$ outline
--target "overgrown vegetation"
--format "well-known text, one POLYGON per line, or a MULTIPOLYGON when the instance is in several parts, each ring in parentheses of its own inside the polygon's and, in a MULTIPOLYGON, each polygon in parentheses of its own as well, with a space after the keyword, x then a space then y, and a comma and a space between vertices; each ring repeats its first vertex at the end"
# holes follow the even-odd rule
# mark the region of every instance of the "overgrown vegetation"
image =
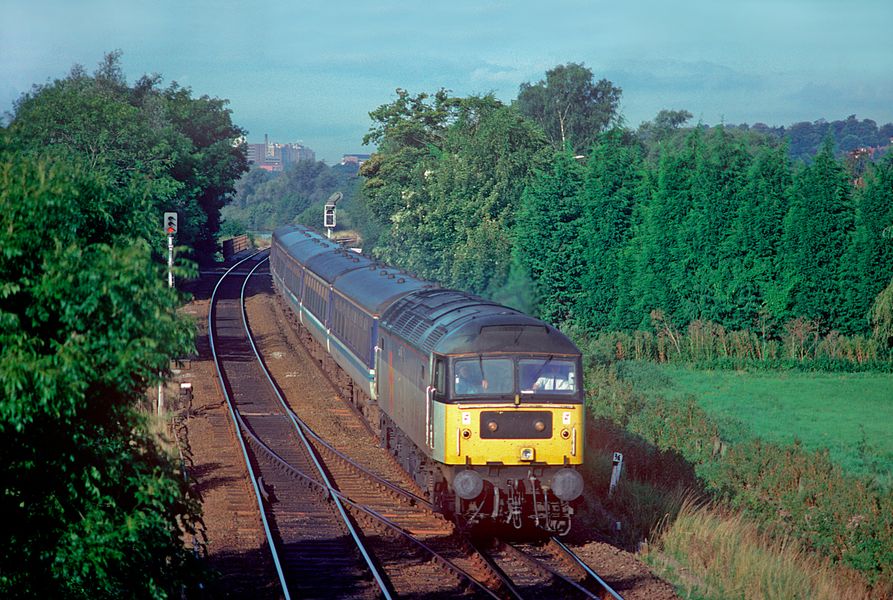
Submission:
MULTIPOLYGON (((889 127, 849 118, 844 122, 799 124, 780 134, 764 126, 686 126, 692 115, 684 110, 665 110, 636 130, 625 128, 617 111, 620 90, 581 65, 571 64, 551 69, 540 83, 522 85, 517 102, 508 106, 491 97, 454 98, 444 89, 432 95, 399 90, 396 100, 369 113, 374 123, 366 139, 379 147, 363 168, 363 198, 375 230, 373 254, 422 276, 499 300, 558 324, 585 344, 599 365, 631 359, 731 368, 861 371, 890 370, 893 324, 893 156, 881 149, 841 154, 862 144, 881 145, 889 127)), ((686 489, 711 495, 757 524, 761 536, 796 540, 800 548, 858 572, 882 595, 893 583, 893 497, 868 480, 846 475, 826 454, 745 436, 730 443, 694 399, 647 398, 636 392, 610 367, 594 366, 589 375, 590 404, 597 418, 590 438, 628 455, 631 479, 607 507, 627 522, 627 543, 645 538, 657 523, 678 514, 686 489)))
MULTIPOLYGON (((5 533, 0 554, 0 595, 7 597, 174 597, 197 585, 202 571, 180 537, 193 532, 201 509, 138 409, 146 391, 168 372, 170 359, 192 348, 192 325, 176 316, 179 295, 166 286, 165 268, 152 250, 163 247, 162 210, 180 211, 180 242, 211 252, 219 207, 245 163, 244 152, 232 144, 240 130, 232 125, 223 100, 196 98, 176 84, 161 90, 157 76, 143 78, 129 87, 112 52, 92 77, 76 66, 67 78, 37 87, 18 102, 9 127, 0 131, 0 370, 0 501, 5 533)), ((194 274, 194 269, 181 262, 177 275, 194 274)))
POLYGON ((688 500, 677 514, 659 533, 659 550, 649 548, 643 555, 657 570, 676 582, 683 597, 712 598, 755 598, 785 600, 800 598, 831 600, 839 598, 867 599, 872 597, 872 591, 857 577, 843 572, 826 559, 818 559, 788 540, 770 538, 739 513, 732 513, 708 506, 700 506, 688 500))
MULTIPOLYGON (((445 91, 414 96, 399 90, 398 99, 371 112, 373 126, 365 141, 378 143, 378 150, 364 166, 364 198, 377 232, 374 253, 437 282, 482 293, 587 332, 650 330, 656 318, 665 325, 665 333, 691 329, 691 341, 734 331, 739 347, 723 349, 731 360, 855 362, 855 365, 888 360, 889 340, 871 336, 884 312, 869 314, 880 293, 893 280, 893 157, 857 163, 836 157, 830 137, 809 164, 791 163, 785 144, 770 136, 739 128, 682 127, 691 114, 666 110, 636 132, 617 126, 616 91, 588 94, 603 117, 567 116, 566 141, 586 150, 585 157, 551 147, 561 127, 527 105, 532 93, 543 106, 561 105, 562 95, 586 88, 591 72, 577 64, 549 71, 545 80, 523 90, 516 105, 506 106, 491 97, 453 98, 445 91), (543 123, 526 120, 522 108, 543 123)), ((694 350, 694 355, 725 343, 721 338, 694 350)))
MULTIPOLYGON (((225 101, 204 96, 194 99, 190 90, 173 83, 162 89, 160 75, 143 76, 132 86, 128 85, 119 64, 120 52, 109 53, 91 77, 77 64, 68 76, 45 85, 37 85, 17 101, 8 133, 19 152, 38 157, 57 151, 76 156, 116 188, 129 193, 135 202, 147 202, 152 210, 179 212, 178 243, 196 252, 199 259, 215 255, 221 208, 247 164, 244 148, 236 143, 245 131, 232 124, 225 101)), ((141 227, 143 223, 118 223, 124 229, 141 227)), ((125 219, 127 214, 111 213, 109 220, 125 219)), ((138 229, 136 233, 146 236, 149 230, 138 229)))
POLYGON ((862 335, 845 336, 834 330, 822 335, 816 322, 801 318, 793 319, 784 324, 780 332, 773 337, 767 330, 729 330, 715 322, 698 320, 689 323, 686 329, 681 331, 666 319, 661 311, 652 311, 652 330, 614 331, 600 332, 587 339, 587 346, 595 358, 602 360, 638 360, 662 363, 693 364, 702 368, 775 369, 810 371, 890 371, 893 367, 890 348, 883 337, 862 335))
MULTIPOLYGON (((281 225, 298 222, 322 230, 323 205, 334 192, 341 192, 343 197, 338 204, 338 229, 351 229, 356 221, 364 219, 364 206, 354 201, 359 185, 356 168, 349 165, 336 165, 331 167, 320 161, 300 161, 286 167, 283 172, 273 173, 256 167, 247 172, 235 185, 236 193, 233 202, 224 207, 222 232, 231 235, 253 232, 269 232, 281 225)), ((374 237, 374 232, 367 230, 367 234, 374 237)))
POLYGON ((800 444, 782 445, 747 436, 732 443, 722 438, 718 424, 691 398, 648 398, 634 390, 631 384, 617 375, 616 367, 593 365, 587 375, 588 402, 593 415, 597 418, 589 434, 604 451, 623 451, 630 479, 659 491, 643 493, 645 498, 666 495, 662 502, 652 502, 650 510, 642 510, 641 496, 641 490, 627 488, 606 504, 610 511, 625 517, 630 505, 635 507, 628 542, 642 539, 666 517, 670 523, 678 510, 683 490, 692 490, 711 495, 754 522, 763 533, 777 540, 793 538, 805 549, 862 574, 866 581, 882 590, 893 587, 893 491, 880 489, 868 479, 846 475, 830 458, 827 451, 808 452, 800 444))

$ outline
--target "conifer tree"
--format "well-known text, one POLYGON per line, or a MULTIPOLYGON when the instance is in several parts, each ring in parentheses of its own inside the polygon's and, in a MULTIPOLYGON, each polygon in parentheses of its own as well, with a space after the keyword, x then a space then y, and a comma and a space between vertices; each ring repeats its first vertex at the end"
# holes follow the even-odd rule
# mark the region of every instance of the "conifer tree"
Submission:
POLYGON ((548 322, 561 323, 571 318, 581 290, 581 278, 584 268, 581 236, 582 228, 582 211, 580 198, 584 174, 582 168, 569 150, 555 153, 551 165, 544 171, 539 173, 524 190, 516 227, 516 242, 520 260, 534 282, 539 299, 539 315, 548 322))
POLYGON ((728 297, 730 275, 729 268, 734 258, 725 253, 736 209, 740 205, 745 172, 750 158, 740 145, 720 126, 707 135, 703 146, 696 146, 695 167, 691 184, 692 207, 684 222, 681 240, 684 248, 683 259, 692 265, 693 276, 689 283, 689 304, 693 309, 684 320, 702 319, 725 321, 735 310, 728 297))
POLYGON ((746 174, 746 181, 733 222, 731 234, 725 244, 724 255, 727 259, 730 273, 727 295, 728 304, 735 310, 723 321, 728 325, 737 329, 752 328, 762 319, 770 316, 776 325, 790 316, 785 313, 784 294, 779 285, 779 255, 785 215, 788 209, 792 180, 791 166, 786 145, 774 147, 763 147, 759 149, 746 174))
POLYGON ((792 206, 786 218, 783 250, 785 254, 783 278, 788 289, 792 314, 816 320, 824 331, 837 327, 845 295, 851 292, 856 282, 840 278, 842 261, 853 226, 854 214, 850 192, 851 184, 841 164, 834 158, 832 142, 828 140, 811 165, 804 168, 794 178, 792 206))
POLYGON ((690 284, 697 266, 692 259, 691 252, 695 242, 686 236, 694 235, 691 212, 693 206, 692 180, 703 143, 700 131, 694 130, 680 149, 666 149, 662 154, 656 177, 656 187, 644 214, 635 244, 638 248, 635 263, 635 277, 630 289, 633 300, 633 311, 646 322, 651 311, 659 308, 675 322, 686 322, 694 318, 696 311, 691 302, 690 284))
POLYGON ((621 253, 630 236, 631 214, 640 180, 639 163, 639 148, 633 144, 626 131, 614 129, 599 137, 592 149, 583 185, 584 225, 583 247, 586 266, 583 275, 582 290, 578 311, 578 322, 590 331, 609 327, 618 299, 618 286, 621 280, 620 265, 621 253))
POLYGON ((848 281, 853 283, 845 288, 841 310, 841 327, 848 332, 859 332, 865 329, 868 311, 878 294, 893 277, 893 156, 888 156, 883 160, 870 166, 862 179, 862 185, 855 190, 856 211, 855 226, 851 246, 842 269, 842 285, 846 286, 848 281))

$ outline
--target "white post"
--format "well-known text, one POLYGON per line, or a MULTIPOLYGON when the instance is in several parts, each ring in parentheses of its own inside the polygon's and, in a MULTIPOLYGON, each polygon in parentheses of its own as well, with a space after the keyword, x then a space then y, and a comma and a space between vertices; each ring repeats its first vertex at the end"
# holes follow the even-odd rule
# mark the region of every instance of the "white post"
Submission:
POLYGON ((613 467, 609 490, 609 497, 613 494, 618 484, 622 469, 623 457, 622 453, 618 452, 613 452, 613 467))
POLYGON ((173 288, 173 277, 172 273, 173 259, 173 235, 168 235, 168 268, 169 266, 168 275, 168 281, 169 287, 173 288))

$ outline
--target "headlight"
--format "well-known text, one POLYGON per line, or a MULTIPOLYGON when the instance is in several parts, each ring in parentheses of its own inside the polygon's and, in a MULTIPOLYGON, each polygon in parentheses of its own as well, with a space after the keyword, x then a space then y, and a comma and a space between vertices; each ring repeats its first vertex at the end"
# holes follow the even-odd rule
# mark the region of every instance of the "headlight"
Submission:
POLYGON ((577 498, 582 494, 584 485, 582 476, 575 470, 567 468, 563 468, 556 473, 552 478, 551 487, 552 491, 560 500, 567 501, 571 501, 577 498))
POLYGON ((461 498, 467 500, 471 500, 478 497, 483 489, 483 479, 476 471, 470 470, 464 470, 457 473, 453 480, 453 488, 456 494, 461 498))

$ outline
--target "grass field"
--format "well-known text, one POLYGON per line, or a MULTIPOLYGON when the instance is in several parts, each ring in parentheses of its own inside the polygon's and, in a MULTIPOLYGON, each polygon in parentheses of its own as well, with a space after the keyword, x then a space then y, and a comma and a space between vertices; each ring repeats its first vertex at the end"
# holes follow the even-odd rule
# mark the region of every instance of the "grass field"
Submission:
POLYGON ((790 443, 798 438, 806 449, 828 448, 832 459, 850 473, 875 476, 883 486, 893 487, 893 374, 869 373, 832 373, 707 371, 652 363, 624 363, 620 370, 639 392, 651 397, 659 395, 669 398, 692 394, 719 424, 724 438, 734 442, 752 434, 779 443, 790 443))

